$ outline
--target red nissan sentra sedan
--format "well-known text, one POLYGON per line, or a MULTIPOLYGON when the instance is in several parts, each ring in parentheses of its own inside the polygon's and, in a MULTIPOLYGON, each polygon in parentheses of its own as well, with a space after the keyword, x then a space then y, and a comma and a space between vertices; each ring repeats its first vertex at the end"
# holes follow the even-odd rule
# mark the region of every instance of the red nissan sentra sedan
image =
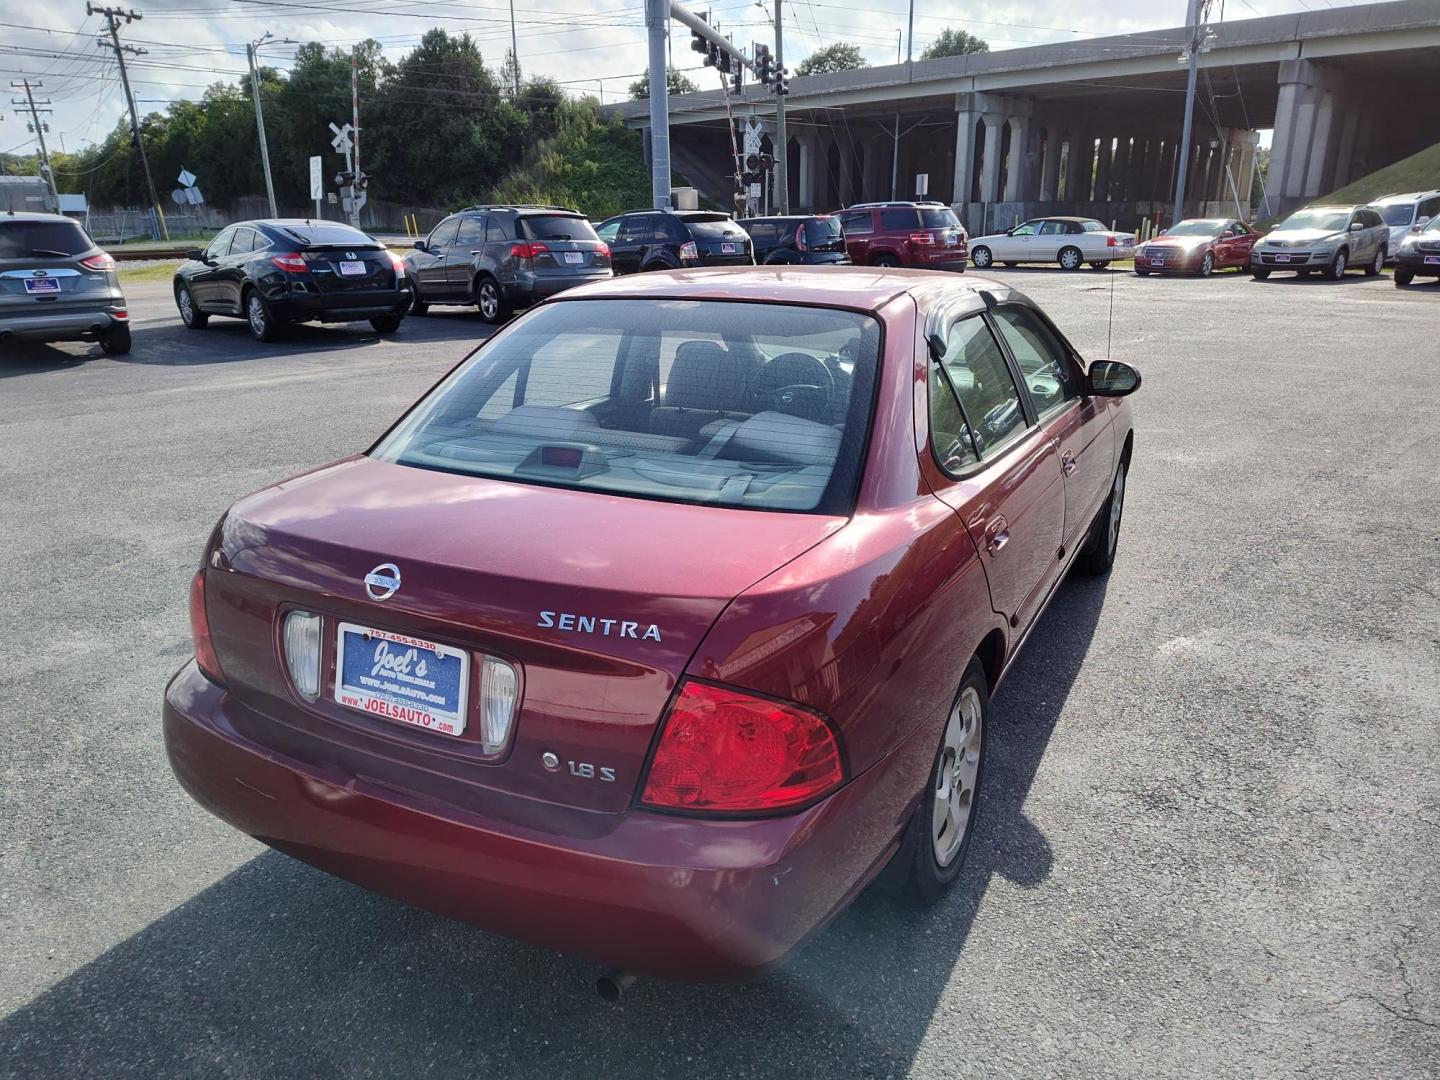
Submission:
POLYGON ((1180 273, 1206 277, 1216 270, 1228 268, 1249 269, 1252 249, 1263 234, 1238 219, 1186 219, 1152 239, 1135 247, 1134 272, 1141 277, 1153 273, 1180 273))
POLYGON ((369 450, 243 498, 216 525, 190 594, 196 654, 166 688, 163 725, 174 772, 202 806, 269 845, 372 889, 496 931, 639 973, 692 982, 743 977, 774 966, 882 872, 921 901, 935 901, 958 875, 975 822, 990 697, 1068 569, 1105 573, 1114 558, 1134 437, 1126 401, 1140 375, 1116 361, 1089 365, 1028 299, 1002 283, 915 271, 793 268, 664 272, 580 287, 538 307, 480 346, 369 450))

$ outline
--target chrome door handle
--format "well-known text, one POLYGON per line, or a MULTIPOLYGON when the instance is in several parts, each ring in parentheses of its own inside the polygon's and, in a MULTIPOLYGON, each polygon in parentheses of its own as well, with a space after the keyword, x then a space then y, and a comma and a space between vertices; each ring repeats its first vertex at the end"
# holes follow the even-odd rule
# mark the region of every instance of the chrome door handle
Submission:
POLYGON ((1008 542, 1010 535, 1008 529, 1008 523, 1001 519, 986 533, 986 547, 992 553, 998 553, 1008 542))
POLYGON ((1073 453, 1068 450, 1062 458, 1061 466, 1063 475, 1067 477, 1073 474, 1077 467, 1077 462, 1073 453))

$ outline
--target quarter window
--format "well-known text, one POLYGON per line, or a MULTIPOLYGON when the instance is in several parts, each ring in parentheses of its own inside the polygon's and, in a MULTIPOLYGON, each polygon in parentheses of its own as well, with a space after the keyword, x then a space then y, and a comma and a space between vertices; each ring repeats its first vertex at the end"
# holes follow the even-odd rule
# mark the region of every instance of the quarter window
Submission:
POLYGON ((1027 424, 1019 392, 1004 354, 986 322, 979 314, 956 321, 946 334, 946 352, 942 362, 957 395, 980 458, 990 458, 1004 445, 1024 431, 1027 424))
POLYGON ((1044 418, 1054 413, 1079 396, 1075 378, 1068 362, 1068 351, 1049 328, 1028 308, 1007 304, 995 310, 996 323, 1019 368, 1038 416, 1044 418))
POLYGON ((921 221, 919 211, 913 208, 889 207, 880 210, 880 226, 883 231, 894 231, 913 230, 921 227, 921 221))

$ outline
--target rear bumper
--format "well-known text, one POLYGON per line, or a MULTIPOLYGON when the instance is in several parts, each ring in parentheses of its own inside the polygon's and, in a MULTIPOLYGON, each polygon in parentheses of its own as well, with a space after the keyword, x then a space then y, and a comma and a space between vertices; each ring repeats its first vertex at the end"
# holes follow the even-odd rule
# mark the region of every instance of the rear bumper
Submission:
POLYGON ((912 268, 941 271, 964 272, 968 265, 968 258, 963 256, 938 259, 916 259, 911 264, 912 268))
POLYGON ((639 974, 690 982, 740 979, 769 969, 846 904, 891 855, 930 763, 933 747, 924 730, 822 803, 790 816, 748 821, 710 821, 631 810, 615 816, 549 808, 544 830, 503 818, 507 798, 497 796, 497 814, 486 816, 427 800, 318 764, 291 759, 239 735, 232 721, 246 707, 200 675, 192 660, 166 689, 162 721, 169 760, 179 781, 197 802, 223 820, 286 853, 382 894, 500 933, 639 974))
POLYGON ((283 297, 269 300, 276 317, 289 321, 347 322, 380 317, 402 315, 409 310, 411 294, 408 286, 399 289, 359 290, 351 292, 317 293, 300 293, 293 291, 283 297))
POLYGON ((41 342, 54 341, 72 341, 94 339, 116 323, 128 321, 121 315, 126 309, 123 300, 111 305, 81 309, 48 311, 36 305, 39 311, 27 311, 23 314, 0 314, 0 339, 9 338, 41 342))
POLYGON ((614 275, 609 268, 603 270, 557 276, 534 275, 516 275, 513 280, 502 283, 506 299, 513 305, 519 307, 528 306, 580 285, 608 279, 614 275))

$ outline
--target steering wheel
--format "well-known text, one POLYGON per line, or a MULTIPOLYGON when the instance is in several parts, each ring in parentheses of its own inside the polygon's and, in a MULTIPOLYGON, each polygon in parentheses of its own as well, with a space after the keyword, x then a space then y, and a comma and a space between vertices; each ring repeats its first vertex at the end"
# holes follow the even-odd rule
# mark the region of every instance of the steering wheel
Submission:
POLYGON ((755 394, 766 408, 817 422, 824 422, 835 394, 835 382, 833 372, 823 361, 809 354, 794 352, 776 356, 760 369, 754 385, 755 394))

